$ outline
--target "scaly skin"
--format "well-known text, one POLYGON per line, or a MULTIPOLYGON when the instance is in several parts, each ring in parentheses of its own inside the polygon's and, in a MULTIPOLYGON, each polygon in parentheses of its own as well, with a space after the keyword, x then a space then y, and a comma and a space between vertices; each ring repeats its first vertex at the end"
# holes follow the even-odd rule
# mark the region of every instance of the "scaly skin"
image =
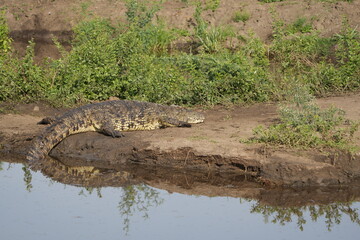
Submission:
POLYGON ((57 182, 60 182, 64 184, 69 185, 85 187, 94 187, 111 186, 115 187, 124 186, 131 184, 137 184, 141 183, 134 179, 132 174, 125 170, 120 170, 114 171, 113 169, 99 168, 92 166, 70 166, 66 165, 61 162, 51 158, 47 156, 46 161, 43 161, 40 171, 46 176, 57 182))
POLYGON ((41 136, 37 137, 27 155, 27 159, 32 169, 37 170, 50 151, 54 147, 69 135, 91 131, 97 131, 115 137, 122 137, 122 131, 145 130, 151 130, 161 128, 174 126, 181 127, 190 127, 192 123, 199 123, 204 121, 204 116, 200 113, 175 106, 169 106, 146 102, 122 100, 116 100, 86 105, 69 111, 54 120, 54 122, 45 130, 41 136))

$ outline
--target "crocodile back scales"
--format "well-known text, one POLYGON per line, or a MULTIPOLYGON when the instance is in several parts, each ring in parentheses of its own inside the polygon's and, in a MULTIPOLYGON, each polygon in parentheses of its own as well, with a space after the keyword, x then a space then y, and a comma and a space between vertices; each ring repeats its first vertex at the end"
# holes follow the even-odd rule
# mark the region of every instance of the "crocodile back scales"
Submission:
POLYGON ((83 132, 96 131, 105 133, 126 131, 139 130, 150 130, 163 127, 174 126, 181 126, 176 123, 198 123, 203 122, 204 118, 203 114, 175 106, 169 106, 146 102, 123 100, 116 100, 86 105, 69 111, 65 113, 61 116, 55 119, 54 123, 47 128, 42 134, 34 139, 33 144, 27 155, 27 161, 34 170, 38 169, 37 165, 41 164, 41 161, 45 159, 52 148, 62 141, 65 138, 70 135, 83 132))

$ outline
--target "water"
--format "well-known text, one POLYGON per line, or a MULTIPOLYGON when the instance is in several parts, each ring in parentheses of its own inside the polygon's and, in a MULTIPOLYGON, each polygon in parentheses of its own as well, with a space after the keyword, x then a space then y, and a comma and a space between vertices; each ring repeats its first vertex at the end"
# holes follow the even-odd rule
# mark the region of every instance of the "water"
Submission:
MULTIPOLYGON (((170 192, 139 183, 135 185, 128 184, 121 187, 104 187, 100 188, 71 186, 50 179, 39 172, 31 172, 21 164, 13 164, 2 162, 0 174, 0 209, 1 213, 0 222, 1 229, 0 234, 0 240, 33 239, 39 240, 44 239, 159 239, 247 239, 355 239, 360 235, 359 214, 360 202, 340 203, 331 203, 327 205, 312 205, 296 207, 286 207, 265 205, 261 202, 273 201, 271 195, 262 195, 262 198, 269 198, 270 200, 233 197, 212 197, 197 195, 188 195, 174 192, 170 192)), ((280 201, 288 202, 287 194, 276 193, 280 201)), ((232 185, 224 188, 224 194, 236 190, 232 185)), ((170 188, 169 179, 163 184, 170 188)), ((184 188, 184 192, 191 190, 184 188)), ((200 184, 196 186, 206 186, 200 184)))

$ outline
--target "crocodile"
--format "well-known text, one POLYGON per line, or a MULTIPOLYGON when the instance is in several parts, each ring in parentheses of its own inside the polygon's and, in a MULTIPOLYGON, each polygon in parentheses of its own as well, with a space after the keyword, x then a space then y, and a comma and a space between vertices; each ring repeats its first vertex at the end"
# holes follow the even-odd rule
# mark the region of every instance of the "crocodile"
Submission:
POLYGON ((30 166, 33 170, 39 169, 42 161, 46 158, 51 150, 64 139, 70 135, 84 132, 95 131, 114 137, 123 137, 123 131, 146 130, 151 130, 168 127, 191 127, 191 123, 200 123, 204 121, 204 116, 202 113, 190 110, 177 106, 170 106, 153 103, 127 100, 115 100, 85 105, 68 111, 52 120, 52 124, 44 130, 42 134, 34 139, 31 147, 27 154, 26 158, 30 166))

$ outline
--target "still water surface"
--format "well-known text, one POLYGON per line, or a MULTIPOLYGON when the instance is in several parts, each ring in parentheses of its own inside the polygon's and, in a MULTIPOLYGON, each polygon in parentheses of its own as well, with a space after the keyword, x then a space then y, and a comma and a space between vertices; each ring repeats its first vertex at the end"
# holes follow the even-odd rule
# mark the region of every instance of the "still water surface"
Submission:
POLYGON ((55 240, 60 239, 105 239, 204 239, 328 239, 359 239, 360 233, 359 214, 360 202, 346 203, 336 203, 325 206, 314 205, 309 207, 291 208, 272 207, 259 205, 257 200, 226 197, 212 197, 188 195, 176 193, 170 193, 164 190, 153 188, 143 184, 124 187, 104 187, 99 189, 71 186, 56 182, 44 176, 39 172, 31 172, 21 164, 12 164, 0 161, 0 206, 1 211, 0 224, 1 228, 0 235, 0 240, 34 239, 38 240, 47 239, 55 240))

